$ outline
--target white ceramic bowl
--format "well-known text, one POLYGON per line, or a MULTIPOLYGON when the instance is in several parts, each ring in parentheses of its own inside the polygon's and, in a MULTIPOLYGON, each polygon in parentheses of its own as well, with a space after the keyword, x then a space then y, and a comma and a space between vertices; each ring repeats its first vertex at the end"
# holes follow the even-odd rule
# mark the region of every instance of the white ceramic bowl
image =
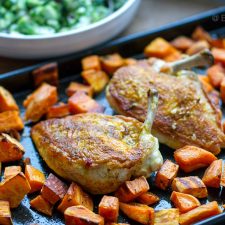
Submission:
POLYGON ((128 0, 122 7, 112 14, 105 18, 100 21, 82 28, 81 28, 51 35, 33 35, 29 36, 21 35, 16 35, 0 33, 0 55, 13 58, 33 59, 55 57, 77 52, 86 49, 104 42, 114 37, 120 33, 131 21, 134 17, 139 5, 140 0, 128 0))

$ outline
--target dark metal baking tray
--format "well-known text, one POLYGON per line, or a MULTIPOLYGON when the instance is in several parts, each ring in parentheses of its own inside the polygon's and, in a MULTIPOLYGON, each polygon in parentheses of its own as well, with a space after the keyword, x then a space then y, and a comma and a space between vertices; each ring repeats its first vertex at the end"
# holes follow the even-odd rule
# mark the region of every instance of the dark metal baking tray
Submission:
MULTIPOLYGON (((33 85, 31 75, 31 71, 48 62, 57 61, 59 68, 60 80, 59 93, 61 101, 66 101, 65 89, 70 81, 81 80, 80 75, 81 68, 80 61, 82 57, 92 54, 98 54, 102 55, 115 52, 119 52, 122 56, 127 57, 144 58, 142 53, 145 46, 156 37, 160 36, 170 40, 180 35, 190 35, 197 25, 201 25, 213 35, 217 36, 221 36, 225 35, 225 7, 222 7, 176 22, 148 32, 136 34, 113 41, 105 46, 101 46, 76 54, 59 58, 52 59, 46 62, 35 65, 4 74, 0 75, 0 84, 12 91, 21 109, 21 113, 24 114, 24 109, 22 106, 22 102, 25 98, 33 89, 33 85)), ((12 210, 14 224, 21 225, 28 225, 34 223, 42 225, 51 224, 64 224, 63 216, 55 209, 53 217, 48 217, 35 211, 29 207, 29 200, 36 196, 33 194, 25 198, 17 209, 12 210)), ((27 123, 23 132, 21 141, 26 150, 25 157, 30 157, 32 165, 43 171, 46 175, 50 173, 50 169, 41 158, 36 150, 30 137, 29 137, 31 125, 27 123)), ((170 192, 159 191, 154 185, 154 173, 149 181, 152 192, 157 194, 161 199, 159 203, 154 205, 155 210, 166 208, 170 208, 171 204, 169 200, 170 192)), ((209 189, 209 198, 201 200, 202 204, 208 201, 216 200, 220 205, 224 203, 223 201, 225 194, 222 190, 209 189)), ((225 213, 216 216, 196 224, 203 225, 225 224, 225 213)), ((107 102, 105 98, 104 92, 95 97, 100 103, 106 107, 105 114, 112 114, 114 113, 107 102)), ((173 159, 173 150, 164 145, 160 145, 160 149, 164 158, 173 159)), ((121 214, 119 221, 122 222, 127 222, 131 224, 136 224, 121 214)), ((199 170, 192 174, 202 177, 204 170, 199 170)), ((97 206, 101 196, 95 196, 94 200, 97 206)), ((225 154, 223 150, 219 157, 225 159, 225 154)))

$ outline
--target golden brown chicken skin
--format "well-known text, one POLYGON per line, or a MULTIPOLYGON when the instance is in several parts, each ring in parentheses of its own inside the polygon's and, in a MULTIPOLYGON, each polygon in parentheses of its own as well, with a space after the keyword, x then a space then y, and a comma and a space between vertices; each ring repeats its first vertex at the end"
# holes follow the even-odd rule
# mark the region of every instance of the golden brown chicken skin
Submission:
POLYGON ((143 122, 146 115, 147 105, 147 90, 150 88, 155 88, 159 94, 159 101, 158 108, 153 125, 152 132, 159 140, 159 142, 163 143, 174 149, 182 147, 186 145, 193 145, 201 147, 210 151, 217 155, 220 151, 220 147, 224 147, 225 141, 225 137, 221 127, 220 115, 203 90, 197 76, 189 71, 190 74, 182 74, 179 76, 175 76, 168 74, 155 72, 157 71, 149 65, 147 61, 142 61, 138 64, 121 68, 115 73, 108 86, 107 91, 107 98, 111 106, 120 114, 133 117, 143 122))
POLYGON ((31 132, 32 138, 39 152, 49 167, 55 171, 59 175, 67 180, 74 181, 82 185, 85 189, 94 194, 103 194, 113 192, 124 182, 128 180, 132 177, 137 177, 143 175, 147 177, 161 166, 162 162, 162 157, 158 148, 158 140, 149 133, 144 131, 142 123, 135 119, 122 116, 111 116, 91 113, 89 114, 83 114, 72 116, 62 119, 54 119, 41 122, 33 127, 31 132))

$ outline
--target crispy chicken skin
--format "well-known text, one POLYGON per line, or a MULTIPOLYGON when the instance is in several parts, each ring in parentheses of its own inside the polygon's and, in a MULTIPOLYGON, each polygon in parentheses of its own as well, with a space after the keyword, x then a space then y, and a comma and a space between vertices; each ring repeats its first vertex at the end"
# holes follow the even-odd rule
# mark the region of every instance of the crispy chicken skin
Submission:
POLYGON ((41 122, 33 127, 31 133, 32 138, 40 154, 51 169, 52 169, 60 176, 70 181, 75 181, 81 185, 92 194, 106 194, 114 191, 124 182, 128 180, 132 177, 137 177, 143 175, 148 177, 152 171, 158 170, 162 163, 162 157, 158 149, 158 140, 145 130, 143 124, 136 119, 122 116, 111 116, 100 114, 89 113, 71 116, 61 119, 54 119, 41 122))
POLYGON ((163 143, 174 149, 182 147, 186 145, 193 145, 201 147, 210 151, 215 154, 220 153, 220 148, 225 146, 225 137, 221 127, 221 119, 215 107, 208 98, 207 94, 203 90, 201 85, 196 75, 191 72, 185 72, 179 76, 175 76, 164 73, 159 73, 150 65, 148 61, 140 61, 137 65, 127 66, 120 69, 115 73, 107 88, 107 98, 111 106, 120 114, 138 119, 140 121, 144 121, 147 109, 147 91, 153 87, 159 92, 159 99, 158 108, 153 125, 152 132, 159 140, 159 142, 163 143))

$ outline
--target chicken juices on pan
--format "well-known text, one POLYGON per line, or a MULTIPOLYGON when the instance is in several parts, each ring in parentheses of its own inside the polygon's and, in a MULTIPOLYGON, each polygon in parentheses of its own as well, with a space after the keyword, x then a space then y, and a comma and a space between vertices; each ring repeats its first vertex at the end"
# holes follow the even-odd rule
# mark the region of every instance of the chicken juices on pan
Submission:
POLYGON ((115 191, 123 183, 133 177, 137 177, 142 176, 149 177, 152 172, 158 170, 162 164, 163 159, 159 150, 158 139, 151 135, 151 129, 155 113, 157 109, 158 95, 156 91, 152 89, 149 93, 149 105, 145 122, 142 123, 135 119, 130 117, 120 116, 113 116, 91 113, 74 115, 61 119, 53 119, 40 122, 32 128, 31 135, 34 142, 40 154, 49 167, 62 177, 70 181, 77 182, 92 194, 105 194, 115 191))
POLYGON ((117 113, 135 118, 142 122, 144 121, 147 111, 147 91, 152 88, 157 90, 159 94, 159 99, 158 108, 153 125, 152 132, 159 140, 159 142, 163 143, 174 149, 182 147, 186 145, 193 145, 201 147, 215 154, 220 153, 220 148, 225 146, 225 136, 221 128, 221 116, 215 106, 210 100, 207 94, 203 89, 198 77, 194 72, 182 69, 187 69, 196 66, 210 65, 213 61, 213 57, 209 51, 205 51, 191 57, 172 63, 166 63, 160 60, 143 60, 134 65, 124 67, 116 71, 107 88, 107 98, 110 104, 117 113))

